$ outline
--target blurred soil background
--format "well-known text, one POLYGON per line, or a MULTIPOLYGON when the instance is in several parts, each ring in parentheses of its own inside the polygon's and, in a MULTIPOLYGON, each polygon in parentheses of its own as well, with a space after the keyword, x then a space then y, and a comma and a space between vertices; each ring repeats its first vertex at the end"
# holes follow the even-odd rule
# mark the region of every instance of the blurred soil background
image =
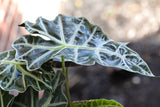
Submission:
MULTIPOLYGON (((81 17, 85 17, 92 23, 100 26, 109 38, 119 41, 123 42, 127 41, 132 42, 128 46, 139 53, 142 58, 147 62, 152 71, 156 76, 160 75, 160 0, 63 0, 61 5, 62 7, 62 13, 70 16, 81 17)), ((153 78, 142 76, 138 74, 135 74, 119 69, 104 67, 97 65, 89 67, 84 67, 70 68, 70 81, 71 95, 73 100, 95 99, 98 98, 114 99, 124 105, 124 107, 160 107, 160 78, 153 78)))
MULTIPOLYGON (((80 17, 85 17, 92 23, 100 26, 107 35, 110 38, 117 41, 124 42, 128 41, 131 42, 128 46, 137 52, 148 64, 151 70, 156 76, 160 76, 160 0, 45 0, 45 2, 40 1, 36 0, 27 0, 29 1, 21 0, 20 4, 17 0, 0 0, 0 51, 10 49, 9 44, 16 38, 25 33, 24 29, 14 28, 19 24, 25 20, 30 18, 32 16, 36 16, 32 19, 34 19, 40 16, 49 19, 53 20, 55 16, 59 13, 64 14, 69 16, 80 17), (15 22, 13 27, 7 27, 11 24, 7 23, 5 19, 2 5, 4 5, 4 1, 7 1, 19 3, 19 6, 22 4, 27 4, 22 8, 27 10, 29 8, 26 6, 30 6, 30 9, 34 8, 32 13, 32 9, 27 15, 26 11, 19 8, 18 15, 8 16, 10 18, 14 16, 15 22), (4 33, 10 30, 12 28, 12 33, 4 33), (14 33, 15 30, 19 32, 14 33)), ((97 64, 89 67, 81 66, 71 68, 69 73, 71 94, 73 100, 82 100, 104 98, 109 99, 113 99, 119 102, 125 106, 123 107, 160 107, 160 78, 156 78, 146 77, 141 75, 128 72, 120 69, 101 66, 97 64)))

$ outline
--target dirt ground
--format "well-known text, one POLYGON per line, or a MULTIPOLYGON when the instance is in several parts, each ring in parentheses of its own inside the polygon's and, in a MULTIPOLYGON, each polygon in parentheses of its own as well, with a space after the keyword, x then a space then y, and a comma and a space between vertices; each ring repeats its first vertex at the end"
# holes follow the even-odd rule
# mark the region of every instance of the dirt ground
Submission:
MULTIPOLYGON (((91 22, 91 23, 99 25, 104 31, 108 36, 108 37, 117 41, 130 41, 129 47, 138 52, 143 59, 147 62, 151 70, 156 76, 160 75, 160 0, 62 0, 61 13, 71 16, 80 17, 82 16, 88 18, 91 22)), ((124 105, 124 107, 160 107, 160 101, 159 103, 160 95, 160 78, 153 78, 147 77, 137 74, 135 74, 119 69, 104 67, 99 65, 95 65, 90 67, 82 67, 70 68, 70 84, 72 99, 75 100, 96 99, 99 98, 114 99, 124 105)))

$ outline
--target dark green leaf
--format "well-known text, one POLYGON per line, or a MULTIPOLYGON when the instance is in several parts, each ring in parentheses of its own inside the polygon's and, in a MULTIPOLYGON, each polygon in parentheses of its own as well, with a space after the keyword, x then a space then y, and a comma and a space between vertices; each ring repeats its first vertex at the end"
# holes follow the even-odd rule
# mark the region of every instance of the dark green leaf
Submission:
POLYGON ((78 102, 73 102, 73 107, 123 107, 121 104, 113 100, 100 99, 96 99, 94 100, 89 100, 78 102))
POLYGON ((21 37, 12 44, 13 48, 17 49, 16 50, 16 56, 17 60, 26 61, 28 70, 34 70, 40 68, 42 64, 50 59, 52 59, 55 61, 61 61, 61 56, 65 56, 65 61, 71 61, 77 64, 84 65, 92 65, 96 63, 96 62, 104 66, 115 67, 121 68, 127 70, 131 72, 139 73, 143 75, 150 76, 154 76, 150 70, 148 66, 138 54, 126 46, 127 44, 128 43, 117 42, 108 38, 107 37, 103 32, 99 26, 90 24, 86 18, 78 18, 70 17, 62 15, 58 15, 55 20, 51 21, 49 21, 43 18, 38 18, 35 24, 29 22, 25 22, 22 26, 23 26, 32 34, 30 35, 26 35, 21 37), (46 37, 50 40, 46 40, 40 37, 36 37, 32 35, 34 34, 38 34, 46 37))
POLYGON ((23 92, 28 88, 26 87, 31 86, 35 89, 39 91, 47 88, 51 88, 51 81, 54 76, 54 72, 50 70, 48 71, 43 70, 44 67, 46 70, 45 66, 49 64, 45 64, 38 70, 30 72, 27 70, 26 69, 25 64, 24 62, 20 62, 16 60, 15 61, 14 55, 15 57, 15 52, 13 49, 12 51, 8 51, 6 52, 0 53, 0 87, 4 90, 8 91, 13 90, 15 90, 19 92, 23 92))
POLYGON ((67 101, 62 89, 62 85, 63 85, 65 79, 63 73, 62 75, 62 71, 57 71, 55 76, 53 80, 52 81, 52 90, 48 90, 48 89, 45 90, 43 95, 41 99, 40 97, 39 99, 38 92, 34 90, 31 88, 30 88, 24 93, 18 95, 15 99, 15 104, 12 106, 17 107, 23 107, 21 106, 26 107, 65 107, 67 105, 67 101))
POLYGON ((0 89, 0 107, 12 107, 12 104, 14 100, 14 96, 9 94, 9 92, 8 91, 4 91, 0 89))
POLYGON ((64 76, 62 71, 57 71, 51 83, 52 83, 52 92, 46 90, 44 93, 43 97, 42 98, 39 102, 39 107, 41 107, 42 104, 43 106, 44 107, 65 107, 67 103, 67 101, 65 95, 64 95, 62 87, 65 81, 65 76, 64 76))

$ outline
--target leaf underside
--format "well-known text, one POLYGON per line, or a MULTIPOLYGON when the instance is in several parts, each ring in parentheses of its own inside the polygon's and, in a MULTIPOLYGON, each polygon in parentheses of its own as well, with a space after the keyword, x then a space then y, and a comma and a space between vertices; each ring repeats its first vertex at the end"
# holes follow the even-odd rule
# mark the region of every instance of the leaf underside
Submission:
POLYGON ((113 100, 100 99, 96 99, 94 100, 90 100, 86 101, 88 100, 84 101, 78 102, 73 102, 73 107, 123 107, 121 104, 113 100))
POLYGON ((29 35, 25 35, 16 40, 12 45, 16 52, 16 59, 27 62, 27 70, 32 71, 40 68, 43 63, 49 61, 47 60, 53 59, 53 61, 61 61, 62 54, 65 58, 65 61, 70 61, 82 65, 93 65, 97 63, 104 66, 115 67, 127 70, 128 71, 137 73, 148 76, 154 76, 146 63, 138 54, 126 46, 128 43, 117 42, 108 38, 103 32, 99 26, 90 24, 87 19, 82 17, 78 18, 70 17, 62 15, 58 15, 53 21, 49 21, 43 18, 38 18, 35 24, 28 21, 22 24, 30 33, 29 35), (44 36, 48 38, 47 40, 39 36, 33 36, 33 34, 36 34, 44 36))

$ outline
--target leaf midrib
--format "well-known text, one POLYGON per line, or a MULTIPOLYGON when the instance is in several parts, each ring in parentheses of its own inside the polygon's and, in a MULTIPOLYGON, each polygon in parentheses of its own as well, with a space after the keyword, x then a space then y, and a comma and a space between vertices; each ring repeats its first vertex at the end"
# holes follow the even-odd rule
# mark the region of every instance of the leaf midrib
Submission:
MULTIPOLYGON (((146 71, 144 70, 136 64, 129 60, 124 56, 115 52, 105 49, 100 48, 96 47, 98 48, 93 47, 79 46, 76 45, 76 46, 68 44, 66 44, 65 47, 68 48, 72 48, 77 49, 75 48, 81 49, 92 50, 97 51, 106 52, 119 57, 123 59, 121 60, 126 60, 133 64, 135 66, 139 68, 143 71, 146 71)), ((127 64, 126 66, 128 66, 127 64)), ((130 70, 131 70, 131 69, 130 68, 130 70)), ((148 73, 148 72, 147 71, 147 73, 148 73)), ((149 72, 149 74, 150 74, 150 73, 149 72)))
POLYGON ((47 46, 34 45, 23 43, 18 43, 20 44, 16 44, 15 46, 22 45, 32 47, 36 49, 40 49, 55 50, 65 48, 72 48, 77 49, 75 48, 81 49, 92 50, 97 51, 95 50, 100 51, 111 53, 114 55, 118 56, 122 58, 123 58, 125 57, 121 55, 116 53, 116 52, 111 51, 106 49, 99 48, 95 47, 97 48, 93 47, 89 47, 76 45, 66 44, 62 44, 58 46, 53 47, 47 46))
MULTIPOLYGON (((143 69, 131 61, 129 60, 126 59, 128 58, 124 58, 126 57, 118 53, 105 49, 104 49, 97 47, 89 47, 85 46, 75 45, 65 43, 55 46, 56 47, 50 46, 45 46, 35 45, 23 43, 20 43, 16 45, 25 45, 33 48, 40 49, 55 50, 63 49, 67 48, 76 49, 76 48, 81 49, 91 50, 95 51, 102 52, 110 53, 111 54, 119 57, 123 59, 121 60, 126 60, 130 62, 134 65, 139 68, 143 71, 145 71, 143 69)), ((128 66, 127 64, 126 66, 128 66)))
POLYGON ((15 65, 25 65, 25 62, 21 62, 13 60, 9 61, 11 60, 0 60, 0 63, 10 64, 15 65))

